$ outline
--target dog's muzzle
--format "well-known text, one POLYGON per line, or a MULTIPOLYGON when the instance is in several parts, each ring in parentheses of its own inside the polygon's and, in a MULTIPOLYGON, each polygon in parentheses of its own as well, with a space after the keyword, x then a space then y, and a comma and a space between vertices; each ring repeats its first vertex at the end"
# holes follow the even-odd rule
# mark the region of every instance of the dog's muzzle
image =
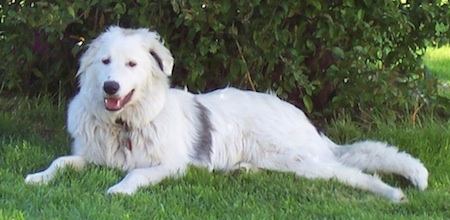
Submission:
POLYGON ((129 93, 122 97, 116 95, 117 91, 119 91, 120 87, 119 83, 118 83, 114 81, 108 81, 104 83, 103 88, 104 92, 106 93, 106 97, 104 99, 105 108, 110 111, 116 111, 120 110, 130 101, 132 96, 134 92, 134 89, 129 92, 129 93))

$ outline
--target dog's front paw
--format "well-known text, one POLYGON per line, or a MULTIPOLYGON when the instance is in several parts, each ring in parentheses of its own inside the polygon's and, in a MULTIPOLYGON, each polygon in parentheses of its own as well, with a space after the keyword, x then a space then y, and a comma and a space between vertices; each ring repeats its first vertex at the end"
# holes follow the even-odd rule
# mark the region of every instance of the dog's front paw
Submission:
POLYGON ((26 176, 25 181, 26 184, 45 184, 49 182, 52 178, 53 177, 43 172, 39 172, 39 173, 30 174, 26 176))
POLYGON ((137 187, 135 186, 131 186, 127 184, 119 183, 111 187, 107 190, 107 193, 111 195, 117 194, 128 195, 132 195, 137 191, 137 187))

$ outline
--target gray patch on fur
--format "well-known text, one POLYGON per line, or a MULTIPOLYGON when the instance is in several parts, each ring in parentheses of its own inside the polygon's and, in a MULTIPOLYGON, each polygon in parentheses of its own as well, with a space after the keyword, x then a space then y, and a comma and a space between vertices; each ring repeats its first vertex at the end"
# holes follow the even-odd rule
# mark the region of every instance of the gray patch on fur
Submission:
POLYGON ((212 150, 211 151, 212 141, 212 134, 213 128, 209 117, 210 111, 203 105, 194 98, 195 106, 197 109, 197 119, 199 123, 197 129, 197 137, 193 144, 194 149, 193 158, 202 162, 210 162, 212 150))

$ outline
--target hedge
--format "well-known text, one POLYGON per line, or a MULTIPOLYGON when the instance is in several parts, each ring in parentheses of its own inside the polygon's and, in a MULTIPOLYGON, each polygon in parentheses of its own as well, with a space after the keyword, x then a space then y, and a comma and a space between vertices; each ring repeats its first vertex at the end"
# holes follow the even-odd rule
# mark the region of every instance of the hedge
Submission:
POLYGON ((394 113, 406 106, 417 107, 437 101, 436 80, 426 71, 419 58, 424 54, 426 47, 447 44, 449 37, 450 12, 448 3, 439 1, 395 0, 340 0, 336 1, 320 0, 304 0, 268 1, 256 0, 242 1, 220 0, 215 1, 185 0, 158 1, 134 0, 123 2, 108 0, 88 0, 20 1, 8 0, 0 5, 1 25, 0 40, 2 63, 0 67, 1 91, 8 94, 55 94, 69 96, 73 94, 77 86, 74 76, 83 47, 109 25, 120 25, 124 27, 146 27, 157 30, 162 36, 175 57, 176 62, 172 81, 175 86, 187 86, 192 91, 204 92, 229 85, 241 88, 262 91, 270 90, 302 108, 307 112, 321 116, 343 111, 364 112, 375 110, 394 113))

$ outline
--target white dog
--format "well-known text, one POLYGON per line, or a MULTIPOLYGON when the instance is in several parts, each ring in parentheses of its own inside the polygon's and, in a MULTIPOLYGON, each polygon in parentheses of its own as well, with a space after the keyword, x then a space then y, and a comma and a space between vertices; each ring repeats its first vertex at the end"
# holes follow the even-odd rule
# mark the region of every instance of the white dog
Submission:
POLYGON ((170 89, 168 77, 171 75, 174 61, 170 51, 161 44, 159 35, 146 29, 126 29, 118 27, 111 27, 93 41, 81 59, 78 73, 80 90, 69 105, 68 114, 68 130, 73 138, 73 155, 59 157, 44 171, 28 175, 24 181, 28 183, 46 183, 54 177, 58 170, 67 166, 82 169, 88 162, 129 171, 124 179, 108 189, 108 193, 133 194, 141 187, 157 183, 169 176, 181 176, 189 165, 224 171, 241 168, 262 169, 294 173, 301 177, 328 179, 334 178, 348 185, 375 193, 396 202, 404 200, 405 196, 400 189, 390 186, 374 176, 367 174, 362 171, 400 174, 409 180, 422 191, 427 187, 428 171, 420 161, 384 143, 365 141, 343 146, 335 144, 313 126, 302 111, 272 95, 228 88, 205 94, 195 95, 184 90, 170 89))

